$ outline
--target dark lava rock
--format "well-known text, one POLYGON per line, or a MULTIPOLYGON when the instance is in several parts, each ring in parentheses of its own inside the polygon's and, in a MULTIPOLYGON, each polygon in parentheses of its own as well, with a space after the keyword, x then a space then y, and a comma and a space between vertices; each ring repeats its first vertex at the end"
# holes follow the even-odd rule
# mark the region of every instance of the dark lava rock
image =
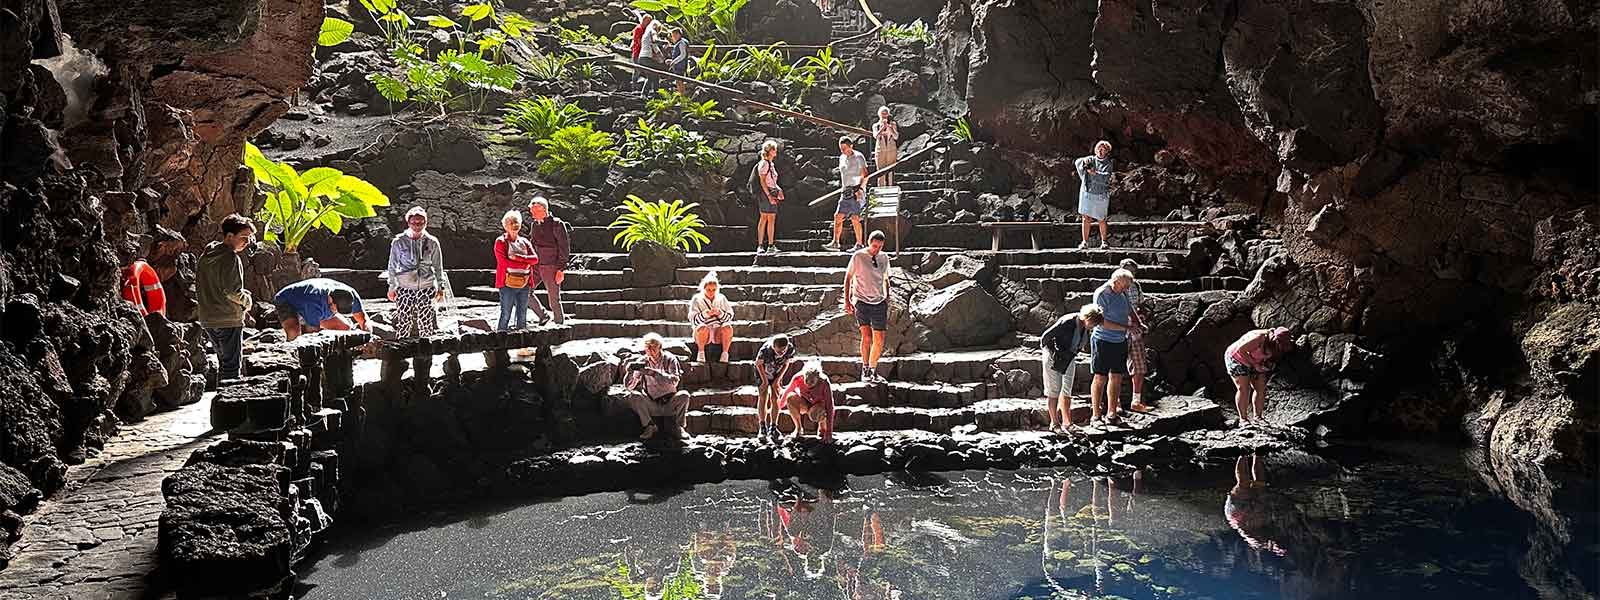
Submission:
POLYGON ((200 462, 174 473, 163 482, 162 491, 168 505, 160 518, 160 550, 164 566, 169 567, 184 596, 203 596, 213 592, 237 593, 242 590, 276 589, 289 582, 293 547, 291 527, 285 516, 287 503, 282 487, 283 467, 268 465, 225 466, 200 462))
POLYGON ((629 250, 629 257, 632 268, 632 284, 637 287, 653 287, 674 284, 677 269, 688 265, 684 253, 664 246, 653 241, 645 240, 634 244, 629 250))
POLYGON ((937 268, 924 280, 937 288, 945 288, 959 283, 963 281, 973 281, 983 285, 987 285, 992 282, 995 271, 992 264, 986 260, 958 254, 939 261, 937 268))
POLYGON ((41 497, 42 493, 31 484, 26 475, 4 463, 0 463, 0 511, 8 511, 29 512, 41 497))
POLYGON ((738 12, 736 26, 745 43, 764 44, 781 41, 791 44, 808 45, 818 45, 827 43, 831 36, 830 23, 816 4, 803 0, 751 0, 738 12))
POLYGON ((926 348, 922 350, 933 351, 954 347, 983 345, 994 341, 1010 329, 1009 313, 1003 305, 974 281, 964 281, 933 293, 915 304, 911 311, 918 321, 939 334, 948 342, 949 346, 926 348))

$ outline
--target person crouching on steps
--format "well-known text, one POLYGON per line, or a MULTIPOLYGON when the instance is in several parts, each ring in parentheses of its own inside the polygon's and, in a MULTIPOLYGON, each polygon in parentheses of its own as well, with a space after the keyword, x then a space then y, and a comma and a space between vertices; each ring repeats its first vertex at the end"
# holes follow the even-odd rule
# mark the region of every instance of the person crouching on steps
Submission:
POLYGON ((684 420, 690 400, 688 392, 678 390, 681 379, 681 367, 677 357, 664 351, 662 338, 653 332, 643 336, 644 357, 636 359, 627 366, 625 386, 628 390, 628 403, 637 415, 643 428, 640 439, 647 440, 654 438, 660 429, 655 420, 662 417, 666 421, 669 439, 688 439, 684 420))
POLYGON ((496 287, 499 291, 500 309, 497 331, 509 330, 514 315, 516 329, 525 329, 526 325, 532 272, 538 262, 531 242, 520 234, 522 219, 520 212, 515 209, 505 212, 502 221, 504 232, 494 243, 494 253, 496 261, 496 287))
POLYGON ((792 360, 798 351, 786 334, 777 334, 767 341, 758 352, 754 364, 758 385, 758 439, 765 439, 769 437, 775 441, 779 438, 778 417, 778 395, 792 360))
POLYGON ((759 188, 754 195, 753 201, 758 205, 757 245, 756 254, 771 253, 775 254, 779 251, 775 241, 775 222, 779 207, 784 199, 784 192, 778 184, 778 175, 774 162, 779 150, 779 143, 774 140, 767 140, 762 147, 761 158, 754 170, 755 187, 759 188))
POLYGON ((1043 355, 1044 397, 1048 415, 1050 432, 1061 433, 1076 430, 1071 415, 1073 389, 1077 368, 1075 358, 1087 345, 1093 329, 1101 324, 1104 318, 1103 310, 1095 304, 1083 305, 1080 311, 1062 316, 1041 334, 1040 344, 1043 355))
POLYGON ((406 213, 407 230, 395 236, 392 240, 387 272, 389 285, 388 298, 395 303, 394 318, 397 336, 404 338, 427 337, 437 332, 438 320, 436 303, 443 300, 446 283, 439 240, 427 232, 428 216, 422 207, 414 207, 406 213))
POLYGON ((817 434, 825 444, 833 441, 834 403, 831 385, 819 362, 811 361, 797 374, 779 397, 779 405, 787 410, 794 426, 790 439, 797 439, 803 435, 806 418, 817 424, 817 434))
POLYGON ((700 292, 690 300, 688 308, 688 317, 697 347, 695 362, 704 362, 706 358, 706 346, 714 342, 721 345, 721 362, 726 363, 730 361, 731 347, 733 339, 733 307, 726 297, 718 292, 719 283, 715 272, 709 272, 700 283, 700 292))
POLYGON ((1224 354, 1224 363, 1227 371, 1236 385, 1236 407, 1239 417, 1239 427, 1245 427, 1254 424, 1264 424, 1264 408, 1267 389, 1267 378, 1275 370, 1277 359, 1294 350, 1295 344, 1287 328, 1279 327, 1272 329, 1259 329, 1248 332, 1228 347, 1224 354))

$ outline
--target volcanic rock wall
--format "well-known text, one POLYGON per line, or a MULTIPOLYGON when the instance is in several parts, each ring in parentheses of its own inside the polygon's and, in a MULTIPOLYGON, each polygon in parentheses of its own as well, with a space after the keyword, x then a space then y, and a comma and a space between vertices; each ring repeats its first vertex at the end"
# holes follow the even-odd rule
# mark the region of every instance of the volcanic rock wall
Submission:
POLYGON ((1407 387, 1426 423, 1374 412, 1366 395, 1337 385, 1308 412, 1357 412, 1356 422, 1390 430, 1466 431, 1501 451, 1542 462, 1594 465, 1596 423, 1591 409, 1594 375, 1595 258, 1593 238, 1595 215, 1597 9, 1594 2, 1537 1, 1520 5, 1474 0, 1393 3, 1238 0, 1005 0, 950 0, 939 18, 937 41, 944 88, 937 97, 949 111, 967 111, 981 133, 1019 156, 1040 190, 1059 190, 1054 202, 1073 203, 1069 159, 1085 154, 1096 139, 1112 140, 1124 164, 1181 167, 1202 175, 1227 192, 1230 205, 1262 212, 1283 238, 1278 255, 1249 258, 1251 264, 1268 263, 1250 292, 1255 326, 1296 326, 1315 370, 1346 385, 1407 387), (1499 392, 1503 401, 1458 400, 1460 388, 1421 376, 1441 369, 1499 392), (1388 380, 1369 367, 1350 377, 1349 345, 1388 365, 1388 380))
POLYGON ((82 0, 15 0, 0 3, 0 480, 25 483, 22 494, 0 494, 0 511, 28 510, 36 497, 60 487, 67 463, 79 460, 115 428, 114 407, 135 389, 145 400, 168 385, 181 387, 182 402, 195 400, 193 363, 179 358, 200 342, 192 326, 173 326, 164 319, 150 325, 117 296, 120 267, 136 257, 148 258, 166 280, 174 318, 189 315, 192 260, 184 262, 180 253, 210 238, 217 218, 248 207, 254 198, 236 192, 240 143, 277 117, 309 73, 312 43, 323 12, 321 3, 290 0, 202 2, 171 0, 135 3, 82 0))

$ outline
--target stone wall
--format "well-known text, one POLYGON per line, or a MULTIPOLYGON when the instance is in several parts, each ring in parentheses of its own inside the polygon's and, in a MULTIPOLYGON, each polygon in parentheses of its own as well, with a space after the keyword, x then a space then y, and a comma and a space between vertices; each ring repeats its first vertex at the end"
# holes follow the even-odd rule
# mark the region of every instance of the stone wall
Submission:
MULTIPOLYGON (((1195 173, 1224 196, 1221 205, 1260 213, 1282 238, 1281 251, 1249 293, 1250 326, 1293 326, 1311 348, 1301 381, 1336 399, 1349 397, 1339 360, 1352 338, 1397 373, 1418 372, 1434 356, 1468 323, 1516 334, 1481 336, 1500 345, 1486 353, 1537 362, 1522 349, 1531 324, 1543 321, 1561 303, 1591 298, 1596 267, 1581 237, 1592 230, 1597 138, 1594 64, 1600 21, 1595 4, 1542 1, 1514 9, 1473 1, 1412 3, 1205 1, 1174 4, 1141 0, 1086 2, 950 0, 940 16, 937 52, 945 70, 937 97, 948 111, 967 111, 982 137, 1032 157, 1021 161, 1036 190, 1077 190, 1067 160, 1087 153, 1095 139, 1111 140, 1125 170, 1156 164, 1195 173)), ((1537 375, 1502 377, 1491 385, 1528 401, 1553 393, 1574 402, 1564 387, 1537 375)), ((1445 434, 1473 431, 1460 425, 1462 414, 1484 410, 1484 402, 1428 402, 1448 426, 1418 425, 1445 434)), ((1527 456, 1541 461, 1588 465, 1582 451, 1527 456)), ((1408 430, 1410 423, 1376 411, 1370 415, 1380 430, 1408 430)), ((1592 430, 1593 416, 1574 408, 1559 418, 1592 430)), ((1433 381, 1401 378, 1383 385, 1426 388, 1433 381)), ((1420 388, 1413 397, 1445 396, 1420 388)))

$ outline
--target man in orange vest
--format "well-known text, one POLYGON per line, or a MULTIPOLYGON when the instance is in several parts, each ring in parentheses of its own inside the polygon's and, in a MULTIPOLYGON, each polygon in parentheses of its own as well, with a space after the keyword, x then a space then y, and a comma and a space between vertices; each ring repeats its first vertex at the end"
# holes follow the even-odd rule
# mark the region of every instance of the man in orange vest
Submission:
POLYGON ((153 311, 165 315, 166 297, 160 279, 153 267, 143 260, 136 260, 124 270, 124 281, 121 290, 122 297, 141 310, 141 315, 147 315, 153 311))

